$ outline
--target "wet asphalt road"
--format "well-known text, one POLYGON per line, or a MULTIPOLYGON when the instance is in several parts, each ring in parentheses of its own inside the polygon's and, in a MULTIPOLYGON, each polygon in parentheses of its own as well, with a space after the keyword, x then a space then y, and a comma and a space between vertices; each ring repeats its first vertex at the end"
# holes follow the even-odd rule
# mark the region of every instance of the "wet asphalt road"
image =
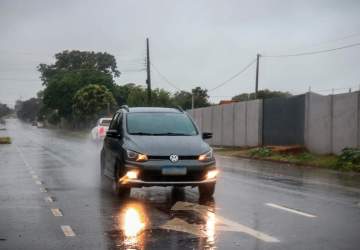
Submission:
POLYGON ((0 131, 0 135, 9 134, 13 140, 12 145, 0 145, 0 249, 360 249, 360 176, 340 175, 332 172, 309 169, 301 169, 229 158, 218 157, 218 165, 222 170, 218 181, 214 201, 200 201, 196 189, 181 189, 161 188, 133 189, 129 199, 121 200, 112 195, 109 185, 101 185, 99 178, 99 147, 88 140, 69 133, 37 128, 14 120, 7 120, 7 131, 0 131))

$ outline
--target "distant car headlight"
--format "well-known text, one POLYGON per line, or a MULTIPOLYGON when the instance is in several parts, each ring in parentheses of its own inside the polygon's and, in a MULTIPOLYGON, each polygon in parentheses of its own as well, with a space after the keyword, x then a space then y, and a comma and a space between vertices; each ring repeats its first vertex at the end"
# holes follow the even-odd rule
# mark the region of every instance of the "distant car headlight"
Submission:
POLYGON ((142 162, 147 161, 148 159, 147 155, 135 152, 135 151, 128 150, 126 151, 127 157, 128 159, 133 161, 142 162))
POLYGON ((209 161, 213 159, 213 151, 212 149, 206 153, 199 155, 198 160, 201 161, 209 161))

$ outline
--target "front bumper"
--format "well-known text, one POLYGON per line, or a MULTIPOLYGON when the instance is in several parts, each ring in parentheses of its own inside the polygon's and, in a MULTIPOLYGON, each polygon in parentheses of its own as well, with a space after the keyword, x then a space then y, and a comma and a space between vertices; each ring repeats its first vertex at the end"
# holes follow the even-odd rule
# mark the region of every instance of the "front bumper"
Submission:
POLYGON ((215 183, 217 178, 206 179, 206 175, 208 171, 216 169, 215 161, 207 162, 200 162, 196 160, 188 160, 180 161, 174 164, 167 161, 159 160, 157 161, 151 161, 140 163, 135 163, 129 162, 125 164, 125 170, 127 171, 136 169, 139 173, 137 179, 127 179, 125 184, 136 187, 149 186, 197 186, 209 183, 215 183), (162 169, 165 165, 165 167, 171 166, 178 167, 178 166, 185 167, 187 171, 186 175, 162 175, 162 169))
POLYGON ((210 180, 192 181, 151 181, 133 180, 129 180, 127 181, 127 185, 143 187, 141 186, 196 186, 209 183, 215 183, 216 181, 216 179, 208 179, 210 180))

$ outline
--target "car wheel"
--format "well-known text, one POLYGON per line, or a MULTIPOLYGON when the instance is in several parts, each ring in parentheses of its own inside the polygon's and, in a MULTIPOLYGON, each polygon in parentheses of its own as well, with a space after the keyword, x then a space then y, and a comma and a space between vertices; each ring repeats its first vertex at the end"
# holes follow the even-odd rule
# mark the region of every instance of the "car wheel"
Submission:
POLYGON ((120 179, 122 175, 117 163, 116 171, 116 175, 114 180, 113 181, 112 185, 114 194, 117 196, 119 196, 121 198, 126 198, 130 196, 131 191, 131 187, 121 184, 118 180, 120 179))
POLYGON ((215 191, 215 183, 206 183, 208 184, 203 184, 198 186, 198 188, 201 200, 202 199, 208 199, 212 198, 215 191))

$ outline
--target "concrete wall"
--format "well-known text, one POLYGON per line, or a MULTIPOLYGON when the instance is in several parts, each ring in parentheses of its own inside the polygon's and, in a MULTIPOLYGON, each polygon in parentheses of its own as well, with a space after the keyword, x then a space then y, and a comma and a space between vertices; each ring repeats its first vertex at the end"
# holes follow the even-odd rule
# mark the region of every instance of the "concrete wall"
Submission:
POLYGON ((358 116, 359 112, 358 107, 358 93, 351 93, 347 94, 333 95, 333 116, 332 151, 334 153, 339 153, 343 148, 348 147, 356 147, 358 144, 357 136, 358 134, 358 116))
POLYGON ((199 128, 203 132, 213 132, 213 138, 208 141, 210 144, 220 146, 256 146, 261 144, 262 104, 262 100, 256 100, 254 101, 243 102, 224 105, 211 106, 211 107, 195 109, 193 112, 189 111, 199 128))
POLYGON ((332 153, 339 154, 344 147, 359 147, 359 92, 354 93, 341 94, 337 95, 323 96, 313 93, 308 93, 306 97, 305 132, 305 146, 312 152, 322 154, 332 153))
POLYGON ((331 96, 323 96, 311 93, 306 95, 306 104, 305 124, 305 146, 312 152, 318 153, 322 154, 331 152, 331 107, 331 96))
MULTIPOLYGON (((334 153, 338 155, 344 147, 360 147, 360 133, 360 103, 359 92, 343 94, 324 96, 313 93, 307 93, 305 99, 305 111, 304 132, 305 146, 312 152, 322 154, 334 153)), ((212 106, 211 107, 195 109, 194 112, 189 111, 202 132, 213 132, 213 138, 207 141, 212 145, 221 146, 256 146, 262 144, 262 108, 263 102, 260 100, 241 102, 232 104, 212 106)))

